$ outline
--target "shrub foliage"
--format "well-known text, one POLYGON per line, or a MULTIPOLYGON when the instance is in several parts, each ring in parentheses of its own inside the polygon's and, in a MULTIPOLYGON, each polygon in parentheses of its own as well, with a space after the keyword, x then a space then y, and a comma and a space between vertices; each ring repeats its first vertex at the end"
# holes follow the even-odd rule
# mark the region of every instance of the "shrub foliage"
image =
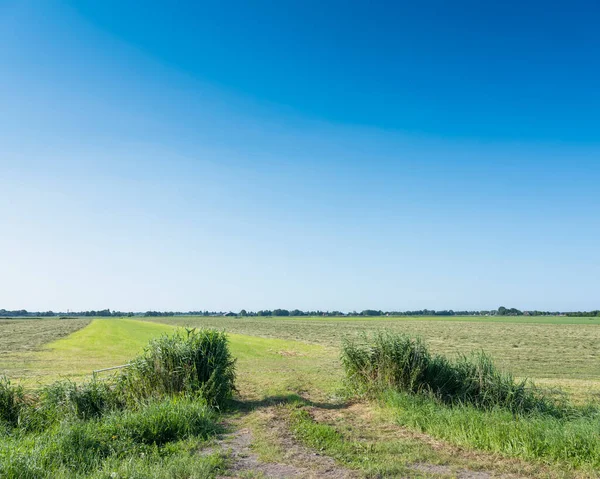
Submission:
POLYGON ((192 329, 153 340, 131 366, 106 382, 95 379, 80 383, 67 380, 59 381, 30 394, 25 394, 23 388, 12 384, 5 378, 0 378, 0 477, 25 479, 71 477, 114 477, 115 471, 105 476, 105 468, 122 468, 129 463, 127 476, 152 477, 210 477, 223 465, 220 458, 186 458, 186 440, 195 450, 199 441, 204 441, 219 430, 215 408, 223 406, 235 390, 235 361, 230 354, 226 334, 217 331, 192 329))
POLYGON ((126 370, 121 378, 121 387, 127 398, 137 400, 149 397, 182 393, 190 393, 197 394, 207 401, 210 405, 220 407, 231 397, 235 389, 235 361, 230 354, 226 333, 213 330, 201 330, 191 329, 184 332, 178 331, 171 335, 165 335, 150 342, 141 356, 132 362, 131 367, 126 370))
POLYGON ((469 404, 482 409, 505 408, 515 413, 540 412, 562 415, 563 409, 559 407, 556 401, 545 396, 527 380, 517 380, 509 373, 500 371, 489 356, 482 352, 459 356, 454 362, 443 356, 432 354, 427 347, 419 338, 414 339, 402 334, 383 332, 370 337, 363 337, 362 341, 345 340, 342 349, 342 361, 347 377, 352 385, 367 393, 375 393, 388 389, 415 394, 425 394, 432 395, 445 403, 458 404, 469 404))
POLYGON ((25 393, 22 387, 17 385, 13 385, 7 377, 0 377, 0 426, 10 427, 15 426, 19 423, 23 412, 27 404, 25 393))

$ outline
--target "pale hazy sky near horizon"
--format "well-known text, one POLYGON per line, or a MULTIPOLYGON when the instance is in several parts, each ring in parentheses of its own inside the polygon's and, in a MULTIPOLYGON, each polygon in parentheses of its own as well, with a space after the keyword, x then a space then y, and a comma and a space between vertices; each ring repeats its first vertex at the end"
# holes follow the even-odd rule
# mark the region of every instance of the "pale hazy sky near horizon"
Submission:
POLYGON ((501 305, 523 309, 580 310, 600 308, 600 30, 600 6, 595 2, 503 2, 500 7, 474 2, 416 4, 412 2, 227 2, 136 3, 111 1, 9 1, 0 2, 0 252, 0 308, 38 310, 223 310, 288 308, 341 310, 492 309, 501 305))

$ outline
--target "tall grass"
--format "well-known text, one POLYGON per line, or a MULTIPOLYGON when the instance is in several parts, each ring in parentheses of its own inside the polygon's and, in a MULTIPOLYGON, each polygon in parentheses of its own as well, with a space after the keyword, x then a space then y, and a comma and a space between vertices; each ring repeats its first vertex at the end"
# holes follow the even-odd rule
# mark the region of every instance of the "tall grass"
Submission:
POLYGON ((380 398, 392 411, 398 423, 454 443, 518 457, 562 464, 571 467, 593 470, 600 468, 600 410, 592 405, 575 407, 564 399, 546 395, 527 380, 517 380, 509 373, 500 371, 485 353, 476 353, 469 356, 462 355, 455 360, 431 353, 422 341, 398 334, 381 333, 371 337, 363 337, 362 341, 344 341, 342 349, 342 360, 349 382, 360 392, 380 398))
POLYGON ((448 404, 469 404, 481 409, 504 408, 514 413, 537 412, 562 415, 566 409, 556 399, 545 396, 527 380, 517 380, 509 373, 500 371, 494 364, 490 357, 483 352, 464 355, 453 361, 443 356, 432 354, 422 341, 400 334, 382 332, 370 337, 364 337, 360 342, 349 340, 343 341, 341 359, 348 379, 353 386, 365 393, 375 394, 388 389, 415 394, 431 395, 448 404))
POLYGON ((226 334, 212 330, 188 330, 151 341, 140 357, 134 360, 131 368, 106 381, 92 380, 78 384, 67 380, 59 381, 29 394, 6 379, 0 379, 0 477, 25 479, 73 477, 212 477, 225 466, 221 457, 197 457, 198 445, 219 431, 216 407, 223 406, 234 392, 235 361, 230 355, 226 334))
POLYGON ((115 458, 138 457, 155 454, 169 454, 168 445, 173 444, 172 452, 177 452, 177 442, 192 438, 202 441, 219 431, 216 413, 203 402, 192 398, 178 397, 151 401, 143 408, 137 411, 125 410, 112 412, 99 419, 64 421, 37 435, 16 435, 0 444, 0 478, 25 478, 52 477, 60 471, 69 471, 73 474, 86 474, 103 469, 107 459, 115 458))
POLYGON ((15 427, 20 421, 22 413, 26 406, 26 398, 24 390, 21 386, 13 385, 5 375, 0 378, 0 427, 15 427))
POLYGON ((235 361, 230 354, 226 334, 215 330, 192 330, 178 331, 171 335, 165 335, 150 342, 142 355, 133 361, 132 366, 125 371, 120 380, 121 389, 128 399, 139 400, 148 397, 181 393, 194 393, 206 400, 210 405, 220 407, 231 397, 235 389, 235 361))
POLYGON ((400 425, 409 427, 461 446, 466 446, 530 460, 541 460, 548 463, 562 464, 572 468, 579 468, 597 472, 600 468, 600 415, 591 410, 579 417, 557 417, 541 413, 536 413, 516 416, 506 409, 481 410, 471 405, 446 405, 433 398, 421 395, 412 395, 405 392, 387 391, 382 396, 384 403, 390 408, 396 420, 400 425))
POLYGON ((98 418, 108 411, 121 408, 124 403, 111 383, 94 379, 79 384, 70 380, 58 381, 43 388, 40 393, 38 407, 48 413, 54 413, 60 415, 71 414, 81 419, 87 419, 98 418))

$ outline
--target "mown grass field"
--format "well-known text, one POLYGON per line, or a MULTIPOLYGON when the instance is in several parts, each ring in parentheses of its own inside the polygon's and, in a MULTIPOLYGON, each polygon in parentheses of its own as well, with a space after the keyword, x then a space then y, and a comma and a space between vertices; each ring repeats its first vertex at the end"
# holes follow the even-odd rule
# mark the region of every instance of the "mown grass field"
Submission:
POLYGON ((198 326, 222 328, 234 333, 320 344, 332 348, 338 348, 343 337, 351 337, 384 329, 421 337, 428 343, 433 351, 451 356, 483 349, 492 356, 500 366, 511 371, 517 376, 531 378, 540 384, 565 388, 579 399, 600 397, 600 318, 538 317, 507 317, 502 320, 496 317, 414 318, 284 318, 245 318, 181 317, 155 319, 151 321, 184 326, 198 326))
MULTIPOLYGON (((64 329, 65 336, 32 351, 22 350, 14 341, 16 351, 5 356, 0 362, 0 374, 4 373, 30 387, 40 384, 47 384, 61 378, 83 379, 91 376, 94 370, 126 364, 129 360, 139 354, 150 339, 172 332, 178 325, 123 319, 95 319, 86 326, 68 335, 68 329, 64 329)), ((335 350, 319 345, 281 339, 234 334, 229 335, 232 352, 238 361, 239 377, 244 395, 258 399, 270 394, 276 395, 299 391, 299 376, 303 387, 307 387, 317 382, 321 390, 331 390, 338 386, 329 374, 320 374, 325 370, 335 373, 336 380, 341 373, 335 350), (292 369, 295 374, 289 374, 292 369)), ((2 326, 9 328, 16 323, 6 323, 2 326)), ((26 345, 26 337, 21 340, 26 345)), ((100 375, 108 375, 112 372, 107 372, 100 375)))
MULTIPOLYGON (((238 382, 238 409, 228 414, 227 422, 240 430, 252 431, 252 443, 246 454, 254 454, 267 463, 286 463, 304 473, 298 477, 323 477, 321 466, 311 455, 312 449, 334 459, 341 469, 352 477, 354 473, 371 477, 514 477, 597 477, 597 471, 530 458, 526 461, 507 454, 491 454, 471 447, 466 442, 454 444, 423 433, 409 421, 401 422, 396 410, 384 405, 349 399, 344 389, 343 373, 339 360, 339 345, 342 337, 359 335, 384 328, 423 337, 435 351, 451 355, 482 348, 519 375, 530 377, 543 384, 566 387, 578 402, 597 400, 600 385, 600 321, 575 318, 528 318, 521 322, 512 317, 506 322, 484 318, 428 319, 300 318, 246 318, 182 317, 178 318, 159 318, 148 321, 122 319, 68 320, 0 321, 0 338, 5 339, 0 355, 0 371, 30 388, 65 377, 80 381, 90 377, 92 370, 126 363, 140 352, 150 339, 172 331, 179 326, 212 327, 228 331, 233 356, 237 358, 238 382), (290 435, 302 444, 291 445, 290 435), (36 335, 35 343, 27 335, 36 335)), ((269 477, 269 469, 262 471, 258 468, 242 477, 269 477)))

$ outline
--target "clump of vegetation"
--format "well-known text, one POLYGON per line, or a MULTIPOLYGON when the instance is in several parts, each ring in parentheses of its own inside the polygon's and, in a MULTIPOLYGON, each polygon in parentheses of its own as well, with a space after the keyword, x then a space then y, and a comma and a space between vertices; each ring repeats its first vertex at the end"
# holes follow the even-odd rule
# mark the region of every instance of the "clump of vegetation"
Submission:
POLYGON ((20 421, 22 413, 26 406, 26 399, 24 391, 22 387, 17 385, 13 385, 7 377, 5 376, 0 377, 0 427, 4 422, 4 426, 16 426, 20 421))
POLYGON ((0 380, 0 478, 121 477, 211 477, 224 468, 224 459, 217 455, 197 456, 198 445, 220 431, 215 407, 224 405, 234 392, 235 362, 230 354, 226 334, 212 330, 188 330, 151 341, 142 355, 133 362, 131 367, 110 380, 104 381, 94 379, 79 384, 68 380, 58 381, 26 397, 23 387, 13 385, 5 378, 0 380))
POLYGON ((38 395, 37 406, 34 413, 29 416, 29 429, 38 430, 43 428, 66 417, 74 417, 85 420, 97 418, 111 411, 123 408, 125 404, 113 384, 107 381, 102 381, 94 379, 79 384, 69 380, 58 381, 42 388, 38 395))
POLYGON ((468 404, 450 406, 442 404, 434 398, 395 391, 388 391, 382 395, 383 402, 390 407, 398 424, 409 427, 461 446, 466 446, 526 459, 567 465, 573 468, 587 469, 592 472, 591 476, 595 477, 600 467, 600 415, 595 408, 582 408, 578 416, 572 414, 562 417, 540 413, 534 413, 515 417, 512 412, 502 408, 483 410, 468 404))
POLYGON ((203 330, 189 329, 184 332, 178 331, 171 335, 166 335, 151 341, 141 356, 137 358, 121 377, 120 386, 128 400, 138 400, 150 397, 183 393, 195 394, 203 398, 210 406, 221 407, 230 399, 235 389, 235 361, 230 354, 226 333, 213 330, 203 330))
POLYGON ((186 440, 204 441, 219 430, 216 413, 202 401, 187 396, 150 401, 142 409, 114 411, 98 419, 86 420, 63 421, 38 435, 18 435, 10 440, 0 443, 0 476, 5 478, 42 477, 53 477, 60 472, 70 472, 69 478, 78 473, 84 477, 91 472, 104 469, 106 461, 112 458, 138 458, 146 456, 167 456, 172 453, 183 452, 186 440))
POLYGON ((482 352, 459 356, 454 362, 443 356, 432 354, 422 341, 400 334, 382 332, 360 342, 345 339, 342 349, 342 362, 349 380, 354 386, 367 393, 377 393, 388 389, 415 394, 432 395, 445 403, 454 404, 469 404, 482 409, 505 408, 514 413, 539 412, 562 415, 565 409, 559 406, 556 399, 546 397, 527 380, 518 381, 510 374, 499 370, 488 355, 482 352))

